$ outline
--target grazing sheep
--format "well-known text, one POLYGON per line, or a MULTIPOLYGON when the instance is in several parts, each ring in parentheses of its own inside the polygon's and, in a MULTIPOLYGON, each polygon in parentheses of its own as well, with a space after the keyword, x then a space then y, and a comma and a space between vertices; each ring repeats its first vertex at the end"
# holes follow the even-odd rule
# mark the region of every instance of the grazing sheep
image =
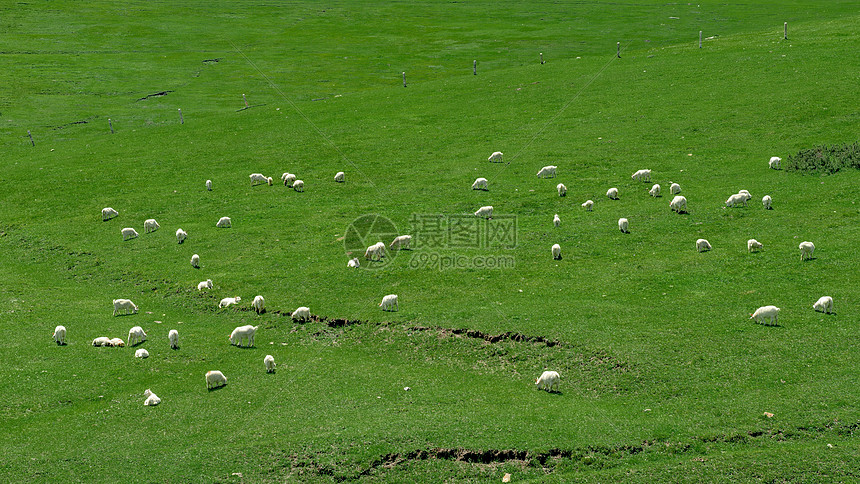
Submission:
POLYGON ((149 353, 145 348, 141 348, 136 350, 134 355, 137 359, 138 358, 144 359, 149 357, 149 353))
POLYGON ((763 205, 766 210, 770 210, 772 209, 771 205, 772 201, 772 199, 769 195, 765 195, 762 199, 762 201, 763 205))
POLYGON ((131 228, 123 228, 121 231, 123 237, 123 241, 130 240, 128 239, 136 238, 139 236, 135 229, 131 228))
POLYGON ((350 260, 349 259, 347 266, 347 267, 352 268, 356 268, 360 267, 360 263, 358 258, 354 258, 350 260))
POLYGON ((621 218, 618 220, 618 224, 619 230, 623 233, 629 233, 629 232, 628 228, 629 224, 628 220, 625 218, 621 218))
POLYGON ((708 241, 705 239, 701 239, 701 238, 696 240, 696 248, 698 252, 710 251, 712 248, 708 241))
POLYGON ((537 177, 542 178, 551 178, 556 176, 556 172, 557 166, 552 165, 548 165, 540 169, 538 173, 537 172, 537 177))
POLYGON ((555 244, 551 247, 551 251, 553 259, 558 260, 562 259, 561 252, 561 248, 559 244, 555 244))
POLYGON ((553 219, 553 223, 556 228, 558 228, 559 227, 561 222, 558 214, 555 214, 553 219))
POLYGON ((633 174, 631 178, 636 181, 649 182, 651 181, 651 169, 642 169, 637 171, 633 174))
POLYGON ((557 186, 558 196, 562 197, 566 196, 567 189, 565 185, 561 183, 560 182, 557 186))
POLYGON ((679 184, 677 183, 671 183, 670 188, 670 194, 675 195, 679 194, 681 192, 681 188, 679 184))
POLYGON ((370 246, 366 249, 365 256, 366 260, 381 260, 385 255, 385 244, 380 241, 375 244, 370 246))
POLYGON ((750 252, 754 252, 762 248, 763 247, 762 243, 761 243, 755 239, 749 239, 747 243, 749 253, 750 252))
POLYGON ((606 196, 611 199, 616 200, 619 198, 618 195, 618 189, 614 187, 612 188, 611 188, 607 191, 606 196))
POLYGON ((412 235, 402 235, 396 237, 389 246, 389 249, 394 249, 396 245, 400 249, 408 249, 412 239, 412 235))
POLYGON ((128 342, 129 346, 133 346, 146 341, 146 334, 143 329, 139 326, 135 326, 130 329, 128 335, 128 342))
POLYGON ((308 307, 300 307, 291 313, 291 318, 296 321, 310 321, 311 317, 310 311, 308 307))
POLYGON ((207 279, 206 281, 201 281, 197 286, 198 291, 202 291, 206 289, 210 289, 213 287, 213 283, 211 279, 207 279))
POLYGON ((248 343, 248 347, 254 346, 254 339, 256 330, 259 326, 246 325, 242 326, 236 327, 230 335, 229 338, 231 345, 242 346, 242 341, 246 339, 248 343))
POLYGON ((182 244, 183 242, 187 237, 187 232, 180 228, 176 230, 176 235, 178 242, 178 244, 182 244))
POLYGON ((178 337, 179 339, 178 331, 174 329, 171 329, 168 334, 169 343, 172 350, 173 349, 178 349, 178 337))
POLYGON ((726 207, 734 207, 739 205, 746 206, 747 202, 746 195, 741 193, 731 195, 725 202, 726 207))
POLYGON ((272 355, 266 355, 264 359, 264 365, 266 369, 267 373, 274 373, 275 371, 275 363, 274 359, 272 355))
POLYGON ((112 346, 111 343, 111 339, 107 337, 98 337, 93 340, 92 345, 96 347, 108 347, 112 346))
POLYGON ((743 189, 738 192, 739 195, 743 195, 746 202, 747 201, 752 199, 750 192, 744 189, 743 189))
POLYGON ((770 158, 769 163, 769 168, 772 169, 779 170, 780 166, 781 158, 775 156, 770 158))
POLYGON ((111 341, 111 346, 116 347, 123 347, 126 345, 125 344, 121 338, 112 338, 111 341))
POLYGON ((587 200, 583 203, 580 205, 586 209, 586 211, 592 211, 593 205, 594 203, 591 199, 587 200))
POLYGON ((757 323, 764 324, 763 319, 768 318, 770 324, 778 324, 778 314, 781 309, 775 306, 770 305, 758 308, 755 312, 751 314, 750 319, 754 319, 757 323))
POLYGON ((815 248, 813 242, 805 241, 798 245, 801 252, 801 260, 807 259, 811 259, 813 255, 815 248))
POLYGON ((226 385, 227 383, 227 379, 225 375, 219 371, 215 370, 213 371, 208 371, 205 376, 206 383, 207 389, 211 389, 226 385))
POLYGON ((193 254, 190 261, 192 266, 195 268, 199 268, 199 255, 197 254, 193 254))
POLYGON ((254 173, 249 176, 250 178, 251 186, 253 186, 260 183, 264 183, 270 186, 272 185, 272 177, 267 177, 259 173, 254 173))
POLYGON ((474 214, 475 216, 488 219, 492 218, 493 211, 493 207, 491 206, 484 206, 478 209, 474 214))
POLYGON ((493 162, 502 162, 503 160, 503 153, 497 151, 492 153, 488 159, 488 161, 493 162))
POLYGON ((296 175, 288 173, 284 173, 281 177, 283 181, 285 186, 290 187, 292 187, 294 182, 296 179, 296 175))
POLYGON ((339 183, 343 183, 345 180, 345 175, 343 171, 336 173, 336 175, 334 177, 334 181, 339 183))
POLYGON ((106 207, 102 209, 103 222, 111 219, 117 216, 118 212, 114 209, 110 207, 106 207))
POLYGON ((543 389, 550 392, 554 391, 558 391, 560 379, 558 372, 554 371, 544 371, 539 378, 536 379, 536 388, 539 390, 543 389))
POLYGON ((206 180, 205 184, 206 188, 208 191, 212 191, 212 181, 210 180, 206 180))
POLYGON ((114 309, 113 312, 113 316, 116 316, 122 310, 126 315, 130 310, 134 314, 138 313, 138 308, 131 300, 125 299, 114 299, 113 302, 114 309))
POLYGON ((472 189, 475 190, 488 190, 488 181, 486 178, 480 177, 475 180, 475 181, 472 185, 472 189))
POLYGON ((65 345, 66 328, 61 325, 57 325, 52 336, 57 345, 65 345))
POLYGON ((231 228, 232 226, 231 218, 224 216, 226 217, 221 217, 216 223, 216 227, 219 228, 231 228))
POLYGON ((148 233, 153 232, 159 229, 161 227, 160 226, 155 219, 147 219, 144 223, 144 233, 148 233))
POLYGON ((252 308, 259 314, 265 312, 265 301, 262 295, 257 295, 252 302, 252 308))
POLYGON ((670 209, 678 213, 685 213, 687 209, 687 201, 685 197, 680 195, 676 195, 670 203, 670 209))
POLYGON ((394 294, 390 294, 383 297, 382 301, 379 305, 383 311, 399 311, 398 300, 398 296, 394 294))
POLYGON ((649 195, 653 197, 660 197, 661 190, 661 186, 658 184, 654 184, 650 190, 649 191, 649 195))
POLYGON ((820 312, 829 313, 833 312, 833 301, 832 297, 828 296, 823 296, 818 299, 816 303, 813 305, 813 309, 820 312))
MULTIPOLYGON (((144 404, 146 406, 155 406, 161 403, 161 399, 149 389, 148 389, 143 393, 146 398, 144 404)), ((137 350, 140 351, 142 350, 137 350)))
POLYGON ((304 187, 303 180, 295 180, 293 183, 292 187, 295 191, 299 192, 303 192, 304 191, 304 187))
POLYGON ((237 296, 238 297, 231 297, 223 298, 219 303, 219 308, 222 308, 227 307, 233 304, 237 304, 241 301, 241 297, 237 296))

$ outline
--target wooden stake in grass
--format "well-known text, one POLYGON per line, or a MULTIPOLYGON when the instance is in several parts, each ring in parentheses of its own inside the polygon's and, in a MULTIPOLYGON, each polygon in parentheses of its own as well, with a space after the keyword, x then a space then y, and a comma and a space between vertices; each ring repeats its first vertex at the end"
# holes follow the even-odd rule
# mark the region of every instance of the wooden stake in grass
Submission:
POLYGON ((184 124, 184 118, 182 114, 181 108, 178 108, 178 111, 180 116, 180 120, 181 124, 184 124))
POLYGON ((243 100, 246 108, 250 107, 249 106, 249 105, 246 98, 245 94, 243 92, 243 100))
POLYGON ((540 55, 540 63, 542 66, 545 62, 543 58, 543 54, 541 52, 540 55))
POLYGON ((620 42, 617 42, 617 52, 616 54, 617 58, 620 58, 620 42))
POLYGON ((702 31, 699 31, 699 47, 701 50, 702 46, 702 31))
POLYGON ((476 75, 477 75, 477 62, 475 59, 473 62, 473 74, 476 75))
POLYGON ((29 129, 28 131, 28 135, 30 139, 32 146, 35 146, 35 144, 31 133, 29 129))
POLYGON ((403 87, 407 87, 406 79, 406 75, 405 70, 403 73, 402 71, 403 87))
POLYGON ((784 40, 787 40, 787 22, 784 22, 784 40))
POLYGON ((114 134, 114 130, 112 126, 112 121, 110 117, 108 120, 109 121, 109 125, 111 133, 112 134, 114 134))

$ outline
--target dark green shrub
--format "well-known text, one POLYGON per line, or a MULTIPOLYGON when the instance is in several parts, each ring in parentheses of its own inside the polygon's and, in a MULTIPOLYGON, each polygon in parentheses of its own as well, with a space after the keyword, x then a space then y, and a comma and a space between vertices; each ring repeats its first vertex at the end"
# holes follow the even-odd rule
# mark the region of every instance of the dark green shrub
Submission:
POLYGON ((860 169, 860 143, 856 142, 851 144, 827 146, 823 145, 799 151, 797 154, 789 156, 783 167, 788 171, 797 171, 813 173, 825 173, 829 174, 836 173, 841 169, 850 168, 860 169))

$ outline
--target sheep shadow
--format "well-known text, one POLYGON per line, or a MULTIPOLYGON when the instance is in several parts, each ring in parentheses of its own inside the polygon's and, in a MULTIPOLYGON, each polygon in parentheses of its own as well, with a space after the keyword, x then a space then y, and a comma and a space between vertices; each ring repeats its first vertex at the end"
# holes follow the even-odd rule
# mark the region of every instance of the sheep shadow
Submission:
POLYGON ((222 385, 221 385, 214 387, 207 387, 207 391, 210 392, 217 391, 221 389, 226 387, 226 384, 222 385))
POLYGON ((777 322, 770 324, 772 323, 767 323, 763 322, 759 323, 757 322, 755 323, 761 326, 778 328, 782 328, 782 326, 778 323, 777 322))
POLYGON ((560 390, 541 390, 539 391, 544 391, 548 394, 555 396, 562 396, 563 394, 564 393, 560 390))

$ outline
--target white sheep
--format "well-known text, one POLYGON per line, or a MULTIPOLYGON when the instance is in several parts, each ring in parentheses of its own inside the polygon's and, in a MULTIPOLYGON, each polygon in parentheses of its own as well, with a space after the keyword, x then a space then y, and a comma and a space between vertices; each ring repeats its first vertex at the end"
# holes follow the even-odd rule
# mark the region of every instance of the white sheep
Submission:
POLYGON ((231 228, 232 226, 231 218, 229 217, 224 216, 219 219, 216 223, 216 227, 219 228, 231 228))
POLYGON ((347 266, 347 267, 352 268, 356 268, 360 267, 360 263, 358 258, 354 258, 350 260, 349 259, 347 266))
POLYGON ((763 246, 764 245, 755 239, 749 239, 747 243, 749 253, 750 252, 754 252, 762 248, 763 246))
POLYGON ((272 355, 266 355, 264 358, 264 365, 266 369, 267 373, 274 373, 275 371, 275 363, 274 359, 272 355))
POLYGON ((343 183, 345 180, 345 176, 344 172, 340 171, 342 172, 337 172, 335 176, 334 177, 334 181, 339 183, 343 183))
POLYGON ((833 312, 833 301, 832 297, 828 296, 823 296, 818 299, 816 303, 813 305, 813 309, 820 312, 829 313, 833 312))
POLYGON ((687 208, 687 201, 685 197, 680 195, 676 195, 670 203, 670 208, 674 211, 680 214, 686 212, 687 208))
POLYGON ((741 193, 731 195, 725 202, 726 207, 734 207, 739 205, 746 206, 747 200, 746 195, 741 193))
POLYGON ((619 198, 618 195, 618 189, 614 187, 612 187, 607 191, 606 196, 611 199, 616 200, 619 198))
POLYGON ((698 252, 702 252, 711 250, 712 248, 710 244, 706 239, 700 239, 702 238, 696 240, 696 248, 698 252))
POLYGON ((660 197, 661 190, 661 186, 658 184, 654 184, 650 190, 649 191, 649 195, 653 197, 660 197))
POLYGON ((752 197, 749 191, 743 189, 739 191, 738 194, 743 195, 746 201, 751 200, 752 197))
POLYGON ((225 375, 221 372, 216 370, 206 372, 205 378, 207 389, 211 389, 219 387, 227 384, 227 379, 225 375))
POLYGON ((624 218, 620 218, 618 221, 618 225, 619 229, 622 233, 629 233, 628 227, 629 225, 628 219, 624 218))
POLYGON ((293 183, 292 187, 295 191, 299 192, 303 192, 304 191, 304 187, 303 180, 295 180, 293 183))
POLYGON ((242 341, 246 339, 248 343, 248 347, 254 346, 254 339, 256 330, 260 326, 244 325, 235 328, 229 337, 230 344, 242 347, 242 341))
POLYGON ((159 229, 161 227, 160 226, 155 219, 147 219, 144 223, 144 233, 148 233, 153 232, 159 229))
POLYGON ((138 358, 144 359, 149 357, 149 353, 145 348, 141 348, 136 350, 134 355, 137 359, 138 358))
POLYGON ((103 222, 111 219, 117 216, 118 212, 114 209, 110 207, 106 207, 102 209, 103 222))
POLYGON ((412 235, 402 235, 396 237, 389 246, 389 249, 394 249, 396 245, 400 249, 408 249, 412 239, 412 235))
POLYGON ((128 227, 130 228, 123 228, 121 231, 123 237, 123 241, 129 240, 133 238, 137 238, 139 236, 135 229, 128 227))
POLYGON ((565 185, 561 183, 560 182, 557 186, 558 196, 562 197, 566 196, 567 189, 565 185))
POLYGON ((176 235, 178 242, 178 244, 182 244, 183 242, 187 237, 187 232, 180 228, 176 230, 176 235))
POLYGON ((149 389, 144 392, 145 399, 144 406, 155 406, 161 403, 161 399, 149 389))
POLYGON ((476 178, 476 179, 472 185, 472 189, 475 190, 488 190, 488 181, 486 178, 480 177, 478 178, 476 178))
POLYGON ((801 251, 801 260, 808 259, 812 258, 815 247, 813 243, 808 241, 805 241, 799 244, 799 248, 801 251))
POLYGON ((557 166, 552 165, 548 165, 540 169, 538 173, 537 172, 537 177, 542 178, 551 178, 556 176, 556 172, 557 166))
POLYGON ((52 336, 57 345, 65 345, 66 328, 61 325, 57 325, 52 336))
POLYGON ((120 338, 116 337, 118 338, 112 338, 110 341, 112 347, 124 347, 125 345, 124 341, 120 338))
POLYGON ((138 306, 134 304, 131 300, 125 299, 116 299, 112 301, 114 308, 113 312, 113 316, 116 316, 121 310, 125 315, 130 311, 135 315, 138 311, 138 306))
POLYGON ((265 312, 265 301, 262 295, 256 295, 252 302, 252 308, 259 314, 265 312))
POLYGON ((679 184, 677 183, 671 183, 670 188, 670 194, 675 195, 679 194, 681 192, 681 188, 679 184))
POLYGON ((237 304, 241 301, 241 297, 237 296, 235 297, 227 297, 222 299, 219 303, 219 308, 222 308, 227 307, 233 304, 237 304))
POLYGON ((503 160, 503 153, 498 151, 497 151, 495 152, 494 152, 489 156, 488 161, 493 162, 502 162, 503 160))
POLYGON ((558 214, 555 214, 553 219, 553 223, 556 228, 558 228, 559 227, 561 222, 558 214))
POLYGON ((762 199, 762 201, 763 205, 766 210, 771 210, 772 208, 771 206, 772 200, 771 196, 767 195, 765 195, 762 199))
POLYGON ((772 169, 779 170, 780 166, 781 158, 775 156, 770 158, 769 163, 769 168, 772 169))
POLYGON ((190 261, 192 266, 195 268, 199 268, 199 255, 197 254, 193 254, 190 261))
POLYGON ((385 255, 385 244, 380 241, 375 244, 370 246, 366 249, 365 256, 366 260, 381 260, 385 255))
POLYGON ((379 305, 383 311, 399 311, 398 300, 398 296, 395 294, 391 294, 383 297, 382 301, 379 305))
POLYGON ((179 335, 177 330, 175 329, 171 329, 168 334, 168 335, 169 342, 171 349, 178 349, 178 341, 179 335))
POLYGON ((92 341, 92 345, 96 347, 108 347, 112 346, 111 341, 111 339, 107 337, 97 337, 92 341))
POLYGON ((284 173, 281 177, 283 181, 285 186, 290 187, 292 187, 294 182, 296 179, 296 175, 288 173, 284 173))
POLYGON ((128 342, 129 346, 133 346, 146 341, 146 334, 143 329, 139 326, 135 326, 130 329, 128 335, 128 342))
POLYGON ((554 371, 544 371, 539 378, 536 379, 536 388, 539 390, 544 389, 550 392, 558 390, 560 379, 558 372, 554 371))
POLYGON ((478 209, 474 214, 475 216, 488 219, 492 218, 493 211, 493 207, 491 206, 483 206, 478 209))
POLYGON ((763 319, 768 318, 770 324, 778 324, 778 314, 781 308, 771 305, 758 308, 755 312, 751 314, 750 319, 754 319, 758 323, 763 324, 763 319))
POLYGON ((205 183, 206 188, 208 191, 212 191, 212 181, 207 179, 205 183))
POLYGON ((213 287, 213 283, 211 279, 207 279, 206 281, 201 281, 197 286, 198 291, 202 291, 206 289, 210 289, 213 287))
POLYGON ((589 199, 590 200, 587 200, 583 203, 580 205, 586 209, 586 211, 592 211, 594 202, 593 201, 589 199))
POLYGON ((300 307, 291 313, 291 318, 296 321, 310 321, 311 317, 310 311, 308 307, 300 307))
POLYGON ((633 174, 631 178, 634 180, 639 181, 646 182, 650 182, 651 178, 651 169, 640 169, 633 174))
POLYGON ((561 248, 559 244, 555 244, 551 247, 551 251, 553 259, 558 260, 562 259, 561 252, 561 248))
POLYGON ((254 173, 249 176, 250 177, 251 187, 259 183, 263 183, 267 184, 271 186, 272 184, 272 177, 267 177, 259 173, 254 173))

